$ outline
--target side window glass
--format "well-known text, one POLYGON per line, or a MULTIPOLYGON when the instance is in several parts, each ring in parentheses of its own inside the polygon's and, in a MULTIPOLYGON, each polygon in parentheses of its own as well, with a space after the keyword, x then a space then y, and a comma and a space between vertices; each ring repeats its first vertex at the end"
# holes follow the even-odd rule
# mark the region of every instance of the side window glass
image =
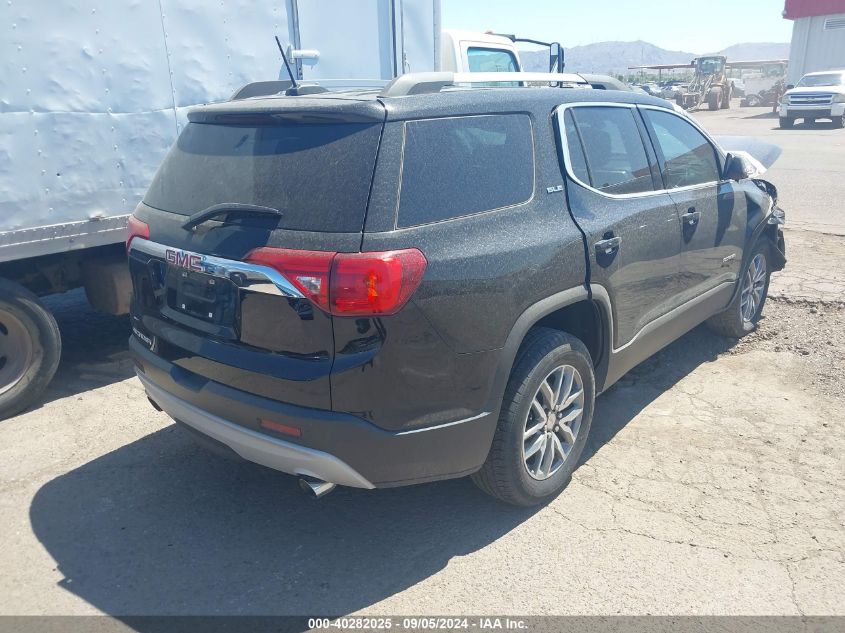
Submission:
POLYGON ((410 227, 464 216, 524 203, 533 196, 535 160, 531 122, 526 114, 507 114, 458 117, 408 121, 405 125, 405 137, 398 219, 398 227, 410 227))
POLYGON ((571 168, 576 179, 586 184, 590 184, 590 180, 583 148, 579 135, 574 123, 571 109, 565 111, 564 116, 565 140, 567 147, 571 168))
POLYGON ((578 132, 582 143, 590 185, 594 188, 609 194, 625 194, 647 192, 654 189, 648 160, 639 130, 634 118, 634 113, 630 108, 597 106, 571 108, 575 128, 578 132))
POLYGON ((643 113, 651 126, 655 143, 664 160, 663 179, 669 189, 713 182, 720 180, 720 172, 714 147, 693 125, 676 115, 644 108, 643 113))

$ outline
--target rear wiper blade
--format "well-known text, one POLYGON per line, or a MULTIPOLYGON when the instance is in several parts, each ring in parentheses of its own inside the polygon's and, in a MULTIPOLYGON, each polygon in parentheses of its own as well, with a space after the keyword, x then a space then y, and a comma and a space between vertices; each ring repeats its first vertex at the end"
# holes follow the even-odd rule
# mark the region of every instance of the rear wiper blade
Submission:
POLYGON ((236 213, 252 214, 281 217, 283 216, 283 212, 275 208, 256 205, 236 203, 223 203, 214 205, 193 214, 182 224, 183 229, 190 230, 210 219, 224 215, 236 213))

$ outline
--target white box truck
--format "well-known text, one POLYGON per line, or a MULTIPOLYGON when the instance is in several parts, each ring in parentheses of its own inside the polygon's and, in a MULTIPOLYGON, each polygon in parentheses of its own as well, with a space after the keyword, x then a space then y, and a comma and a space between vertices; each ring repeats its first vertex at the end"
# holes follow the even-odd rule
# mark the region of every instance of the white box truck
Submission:
POLYGON ((250 81, 287 78, 273 35, 290 44, 286 50, 298 79, 352 85, 385 82, 406 72, 446 70, 460 72, 520 71, 518 52, 511 37, 441 30, 439 0, 181 0, 142 2, 131 0, 32 0, 3 2, 0 12, 7 33, 0 42, 0 247, 0 419, 15 414, 34 402, 53 376, 62 352, 57 323, 38 297, 83 286, 93 307, 115 314, 127 312, 130 292, 123 245, 127 218, 141 198, 156 169, 177 136, 192 105, 225 100, 250 81))

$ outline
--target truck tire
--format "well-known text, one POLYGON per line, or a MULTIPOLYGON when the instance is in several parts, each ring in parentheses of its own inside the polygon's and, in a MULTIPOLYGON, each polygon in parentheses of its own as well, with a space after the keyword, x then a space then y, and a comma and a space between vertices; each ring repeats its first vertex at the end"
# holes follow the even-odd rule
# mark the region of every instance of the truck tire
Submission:
POLYGON ((779 127, 782 129, 789 129, 793 127, 795 119, 790 117, 779 117, 779 127))
POLYGON ((733 92, 731 87, 728 87, 723 93, 724 97, 721 104, 721 109, 730 109, 733 92))
POLYGON ((61 342, 60 333, 55 319, 34 294, 17 284, 0 278, 0 419, 8 418, 24 410, 37 400, 51 380, 58 366, 61 354, 61 342))
POLYGON ((588 351, 580 340, 568 334, 550 328, 535 328, 529 332, 519 351, 505 391, 498 423, 490 451, 484 465, 471 478, 482 491, 512 505, 529 506, 547 502, 559 494, 568 484, 581 456, 590 430, 595 396, 595 381, 592 363, 588 351))
POLYGON ((706 323, 711 330, 718 334, 731 338, 740 338, 755 330, 767 298, 770 278, 769 257, 768 245, 759 242, 752 252, 739 278, 739 290, 731 303, 726 310, 709 318, 706 323))
POLYGON ((845 115, 844 115, 837 117, 833 117, 832 122, 833 120, 834 127, 840 129, 845 128, 845 115))
POLYGON ((721 90, 718 88, 713 88, 708 92, 707 98, 709 110, 714 111, 720 109, 721 99, 721 90))

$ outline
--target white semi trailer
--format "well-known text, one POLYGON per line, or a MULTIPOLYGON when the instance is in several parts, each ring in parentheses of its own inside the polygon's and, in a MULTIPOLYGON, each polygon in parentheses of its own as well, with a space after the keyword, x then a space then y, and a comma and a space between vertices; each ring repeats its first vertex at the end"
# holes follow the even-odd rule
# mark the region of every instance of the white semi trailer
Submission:
POLYGON ((3 2, 0 11, 6 33, 0 42, 0 244, 0 419, 15 414, 33 403, 52 378, 62 353, 57 323, 38 297, 82 287, 94 307, 116 315, 127 312, 130 293, 123 243, 127 218, 140 200, 159 163, 185 123, 187 109, 196 104, 226 100, 243 85, 258 80, 287 78, 273 35, 289 44, 287 52, 299 79, 359 85, 387 80, 407 72, 444 70, 460 72, 520 71, 519 55, 508 37, 441 30, 439 0, 200 0, 29 0, 3 2))

